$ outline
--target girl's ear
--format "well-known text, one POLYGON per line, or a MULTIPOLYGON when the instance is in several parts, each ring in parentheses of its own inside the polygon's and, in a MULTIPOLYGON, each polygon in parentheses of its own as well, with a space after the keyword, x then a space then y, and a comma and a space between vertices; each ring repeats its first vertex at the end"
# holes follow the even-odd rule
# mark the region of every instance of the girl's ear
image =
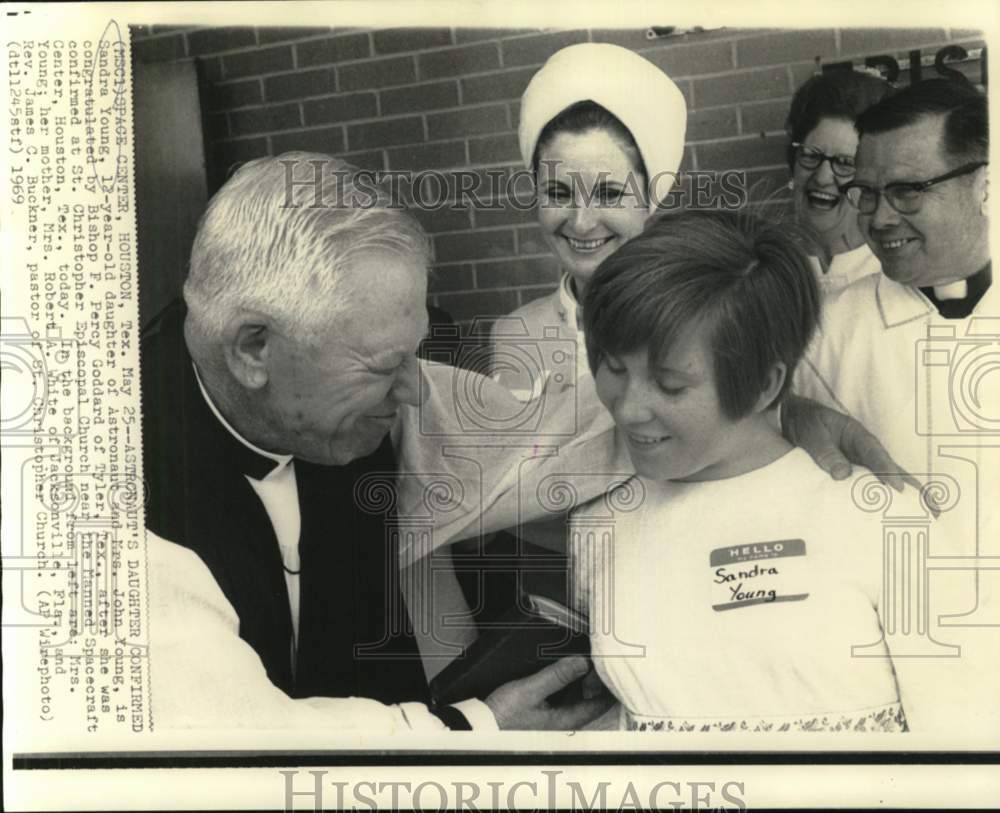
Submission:
POLYGON ((782 362, 776 362, 770 369, 768 373, 766 385, 764 389, 761 393, 754 407, 754 412, 759 413, 769 408, 774 402, 778 395, 781 391, 787 376, 787 366, 782 362))

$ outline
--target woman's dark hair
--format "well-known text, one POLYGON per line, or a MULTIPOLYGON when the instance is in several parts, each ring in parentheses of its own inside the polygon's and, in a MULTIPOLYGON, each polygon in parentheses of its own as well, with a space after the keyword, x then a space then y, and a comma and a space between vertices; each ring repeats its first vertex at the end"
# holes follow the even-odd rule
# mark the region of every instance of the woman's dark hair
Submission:
POLYGON ((594 130, 605 130, 618 139, 631 154, 637 168, 642 174, 644 179, 648 179, 648 174, 639 148, 629 129, 615 116, 604 107, 590 100, 584 100, 576 103, 564 109, 545 125, 538 137, 532 158, 532 169, 537 176, 541 150, 551 142, 557 134, 564 133, 578 134, 594 130))
MULTIPOLYGON (((785 125, 790 142, 802 143, 811 131, 825 118, 843 119, 853 123, 863 111, 893 93, 893 87, 885 80, 870 74, 844 70, 838 70, 813 76, 799 87, 793 97, 785 125)), ((795 151, 790 143, 787 149, 787 159, 790 169, 794 164, 795 151)))
POLYGON ((605 356, 628 354, 646 347, 651 366, 660 365, 683 330, 703 320, 708 324, 715 383, 723 413, 733 421, 748 414, 766 388, 772 365, 782 361, 787 369, 784 385, 771 406, 775 406, 790 386, 791 377, 816 328, 820 314, 820 295, 811 264, 795 225, 770 223, 748 212, 689 210, 652 217, 642 232, 601 263, 587 287, 583 303, 583 323, 589 363, 595 375, 605 356))

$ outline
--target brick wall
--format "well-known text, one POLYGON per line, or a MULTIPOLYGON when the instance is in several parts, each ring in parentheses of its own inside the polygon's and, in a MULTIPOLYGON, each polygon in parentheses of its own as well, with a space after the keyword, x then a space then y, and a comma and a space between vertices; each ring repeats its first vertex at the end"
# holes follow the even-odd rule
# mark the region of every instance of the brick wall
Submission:
MULTIPOLYGON (((580 41, 611 42, 636 50, 663 68, 680 86, 689 106, 688 139, 682 169, 747 170, 750 184, 762 181, 774 190, 786 183, 783 124, 792 91, 823 63, 861 59, 872 54, 892 54, 904 59, 913 47, 930 54, 953 42, 969 49, 983 45, 979 31, 938 29, 855 29, 796 31, 722 29, 648 41, 644 31, 444 29, 363 30, 299 28, 184 28, 155 26, 133 28, 135 58, 147 62, 196 58, 207 82, 206 119, 211 191, 232 163, 292 149, 318 150, 342 155, 362 167, 376 170, 473 169, 482 172, 519 167, 516 134, 519 98, 533 73, 557 49, 580 41)), ((464 323, 475 316, 503 314, 554 289, 558 271, 529 212, 519 211, 499 200, 497 210, 443 209, 418 213, 434 242, 436 263, 431 285, 432 301, 464 323)), ((978 81, 979 65, 962 67, 978 81)))

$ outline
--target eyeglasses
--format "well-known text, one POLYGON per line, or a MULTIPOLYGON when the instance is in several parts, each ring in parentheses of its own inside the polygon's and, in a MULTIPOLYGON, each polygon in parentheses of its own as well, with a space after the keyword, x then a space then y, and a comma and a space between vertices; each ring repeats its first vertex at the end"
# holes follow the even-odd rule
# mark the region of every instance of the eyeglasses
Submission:
POLYGON ((811 170, 818 168, 823 161, 829 161, 833 174, 839 177, 852 177, 856 170, 854 157, 847 155, 829 155, 816 148, 797 142, 792 142, 792 146, 796 151, 796 162, 802 169, 811 170))
POLYGON ((867 215, 873 214, 878 207, 879 197, 883 194, 890 206, 900 214, 915 214, 921 209, 925 192, 928 188, 954 178, 969 174, 988 164, 985 160, 963 165, 949 172, 925 181, 913 182, 897 182, 888 184, 883 187, 874 187, 859 183, 850 183, 842 188, 848 199, 858 210, 860 214, 867 215))

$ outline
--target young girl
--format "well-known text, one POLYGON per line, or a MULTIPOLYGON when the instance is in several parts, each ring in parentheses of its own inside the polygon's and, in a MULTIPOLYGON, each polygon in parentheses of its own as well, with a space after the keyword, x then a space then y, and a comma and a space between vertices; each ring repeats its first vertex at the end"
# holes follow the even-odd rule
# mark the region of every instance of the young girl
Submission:
POLYGON ((778 432, 775 411, 818 321, 820 297, 809 259, 780 228, 734 212, 691 211, 651 220, 644 232, 602 263, 588 286, 583 305, 587 350, 599 398, 612 415, 638 474, 616 492, 574 512, 570 541, 579 596, 590 616, 593 660, 602 679, 622 703, 622 728, 676 731, 906 731, 907 723, 880 621, 882 533, 879 515, 864 512, 852 499, 852 483, 832 481, 802 450, 792 447, 778 432))

